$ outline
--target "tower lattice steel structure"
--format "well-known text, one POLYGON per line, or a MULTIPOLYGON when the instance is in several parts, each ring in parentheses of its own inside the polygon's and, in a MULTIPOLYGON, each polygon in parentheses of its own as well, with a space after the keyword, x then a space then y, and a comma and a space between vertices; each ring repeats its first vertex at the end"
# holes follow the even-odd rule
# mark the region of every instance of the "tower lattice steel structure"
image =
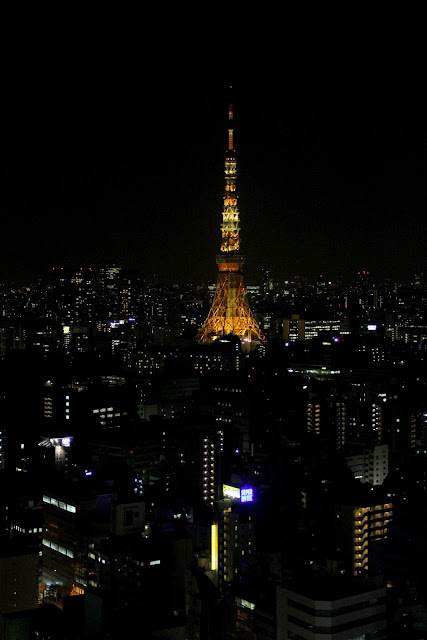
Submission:
POLYGON ((245 257, 240 254, 240 226, 239 213, 236 189, 236 159, 234 146, 233 105, 230 103, 228 111, 228 145, 225 158, 225 189, 224 204, 222 216, 221 233, 222 238, 220 252, 216 259, 218 266, 218 275, 215 293, 211 308, 207 317, 196 337, 199 343, 211 343, 222 336, 231 334, 238 336, 244 348, 249 349, 267 341, 253 315, 248 302, 242 273, 245 257))

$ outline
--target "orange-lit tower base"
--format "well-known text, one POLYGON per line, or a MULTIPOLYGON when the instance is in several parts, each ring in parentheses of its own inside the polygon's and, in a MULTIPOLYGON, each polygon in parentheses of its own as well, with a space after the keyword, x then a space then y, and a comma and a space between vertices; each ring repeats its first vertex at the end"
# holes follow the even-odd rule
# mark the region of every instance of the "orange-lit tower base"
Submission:
POLYGON ((228 147, 226 152, 225 165, 225 191, 221 230, 222 238, 220 253, 216 259, 218 266, 218 275, 215 294, 209 314, 197 334, 197 341, 201 343, 211 343, 222 336, 230 334, 238 336, 245 350, 249 350, 266 340, 250 309, 245 290, 242 271, 244 263, 244 256, 240 255, 240 231, 236 189, 236 160, 233 145, 234 130, 233 125, 233 105, 229 105, 228 147))

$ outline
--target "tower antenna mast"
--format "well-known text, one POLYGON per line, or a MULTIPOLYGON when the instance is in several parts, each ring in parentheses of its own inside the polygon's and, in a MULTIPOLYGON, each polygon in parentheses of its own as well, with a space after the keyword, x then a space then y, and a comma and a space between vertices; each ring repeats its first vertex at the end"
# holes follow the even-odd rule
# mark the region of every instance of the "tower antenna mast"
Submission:
POLYGON ((223 336, 231 334, 236 336, 240 339, 243 350, 250 351, 258 345, 267 341, 250 309, 243 280, 243 266, 246 258, 240 253, 240 221, 236 188, 237 169, 236 156, 234 146, 234 106, 230 100, 228 107, 228 140, 225 158, 225 190, 221 229, 221 241, 220 252, 217 256, 218 274, 215 293, 211 308, 205 321, 199 330, 196 338, 199 343, 211 343, 223 336))

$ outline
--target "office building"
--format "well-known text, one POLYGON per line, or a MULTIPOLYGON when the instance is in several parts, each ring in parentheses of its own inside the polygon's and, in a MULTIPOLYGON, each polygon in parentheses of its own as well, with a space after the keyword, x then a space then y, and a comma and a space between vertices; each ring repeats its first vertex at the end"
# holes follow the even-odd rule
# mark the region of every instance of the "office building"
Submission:
POLYGON ((303 582, 277 587, 276 602, 276 640, 323 640, 327 639, 346 640, 386 640, 386 588, 363 581, 348 581, 343 578, 315 579, 308 579, 303 582))

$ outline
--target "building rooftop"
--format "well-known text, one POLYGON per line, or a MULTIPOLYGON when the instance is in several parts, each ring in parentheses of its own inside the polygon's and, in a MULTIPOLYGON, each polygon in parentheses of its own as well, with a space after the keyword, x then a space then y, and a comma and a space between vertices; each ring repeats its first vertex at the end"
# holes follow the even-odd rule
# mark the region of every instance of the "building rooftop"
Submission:
POLYGON ((334 601, 385 588, 385 585, 379 580, 360 578, 351 578, 340 576, 331 576, 329 577, 318 577, 291 581, 281 584, 284 588, 294 592, 304 597, 317 601, 334 601))

